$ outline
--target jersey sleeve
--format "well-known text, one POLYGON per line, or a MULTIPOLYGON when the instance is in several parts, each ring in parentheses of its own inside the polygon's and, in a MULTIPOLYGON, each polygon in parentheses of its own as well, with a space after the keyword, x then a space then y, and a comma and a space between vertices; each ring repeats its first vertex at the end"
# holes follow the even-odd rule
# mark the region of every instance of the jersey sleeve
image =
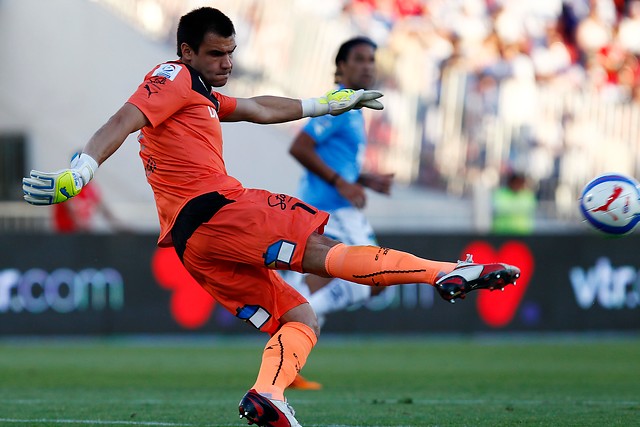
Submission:
POLYGON ((147 75, 134 94, 129 98, 128 102, 134 105, 142 111, 150 122, 152 127, 156 127, 186 104, 191 87, 191 80, 190 73, 183 64, 173 63, 165 63, 158 66, 147 75))
POLYGON ((233 97, 226 96, 218 92, 213 91, 212 94, 218 101, 220 105, 219 106, 218 115, 221 121, 225 117, 234 112, 236 108, 237 104, 237 99, 233 97))

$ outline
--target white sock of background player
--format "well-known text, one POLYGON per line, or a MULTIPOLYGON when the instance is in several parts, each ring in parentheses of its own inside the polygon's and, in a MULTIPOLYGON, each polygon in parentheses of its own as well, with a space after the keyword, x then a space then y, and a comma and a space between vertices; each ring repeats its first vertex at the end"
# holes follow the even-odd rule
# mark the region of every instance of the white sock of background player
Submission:
POLYGON ((365 301, 371 297, 371 287, 354 283, 341 279, 335 278, 326 285, 309 296, 307 298, 312 307, 317 315, 320 326, 324 323, 324 318, 326 314, 337 311, 342 310, 365 301))

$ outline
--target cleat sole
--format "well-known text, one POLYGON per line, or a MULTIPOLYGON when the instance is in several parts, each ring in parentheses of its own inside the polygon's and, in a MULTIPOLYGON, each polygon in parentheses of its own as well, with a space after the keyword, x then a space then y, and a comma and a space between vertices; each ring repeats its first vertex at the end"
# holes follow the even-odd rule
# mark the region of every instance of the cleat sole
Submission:
POLYGON ((487 274, 474 280, 468 282, 462 279, 462 283, 458 282, 439 284, 435 286, 444 299, 454 303, 456 299, 464 299, 467 293, 475 290, 484 289, 492 291, 499 289, 504 292, 505 287, 511 284, 515 285, 517 280, 520 276, 520 272, 515 269, 515 272, 509 265, 504 268, 487 274))

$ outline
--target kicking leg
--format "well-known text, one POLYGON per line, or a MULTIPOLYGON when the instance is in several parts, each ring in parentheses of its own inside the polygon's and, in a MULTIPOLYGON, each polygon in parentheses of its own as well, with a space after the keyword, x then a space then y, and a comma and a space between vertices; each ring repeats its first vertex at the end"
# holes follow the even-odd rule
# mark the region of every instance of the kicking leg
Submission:
POLYGON ((347 246, 317 234, 312 234, 308 241, 303 263, 305 271, 322 276, 338 277, 353 282, 376 287, 412 283, 426 283, 435 286, 441 296, 446 300, 454 302, 456 298, 464 298, 466 293, 478 289, 492 289, 502 288, 509 284, 514 284, 520 273, 518 268, 503 263, 483 264, 475 264, 469 259, 460 263, 441 262, 424 259, 402 251, 374 246, 347 246))

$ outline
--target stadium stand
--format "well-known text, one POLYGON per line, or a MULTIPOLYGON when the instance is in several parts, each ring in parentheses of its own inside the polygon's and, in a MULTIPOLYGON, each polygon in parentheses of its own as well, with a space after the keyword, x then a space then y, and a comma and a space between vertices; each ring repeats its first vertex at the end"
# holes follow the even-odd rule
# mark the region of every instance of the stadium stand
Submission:
MULTIPOLYGON (((268 93, 302 97, 313 96, 331 84, 331 58, 339 41, 357 34, 370 35, 379 45, 379 87, 385 94, 385 112, 368 115, 370 146, 366 161, 367 168, 396 172, 397 181, 411 189, 407 198, 415 196, 414 190, 440 194, 455 200, 465 200, 470 209, 485 209, 473 201, 500 185, 500 177, 510 170, 524 171, 535 188, 541 217, 550 221, 575 221, 578 217, 576 200, 584 183, 597 174, 612 170, 640 177, 640 45, 640 0, 549 0, 530 2, 499 0, 325 0, 320 7, 301 0, 238 0, 231 2, 216 0, 205 3, 225 10, 237 24, 239 48, 236 57, 236 75, 226 90, 238 96, 268 93)), ((173 49, 176 19, 185 11, 202 5, 203 1, 139 0, 96 0, 98 4, 117 15, 156 42, 173 49)))

